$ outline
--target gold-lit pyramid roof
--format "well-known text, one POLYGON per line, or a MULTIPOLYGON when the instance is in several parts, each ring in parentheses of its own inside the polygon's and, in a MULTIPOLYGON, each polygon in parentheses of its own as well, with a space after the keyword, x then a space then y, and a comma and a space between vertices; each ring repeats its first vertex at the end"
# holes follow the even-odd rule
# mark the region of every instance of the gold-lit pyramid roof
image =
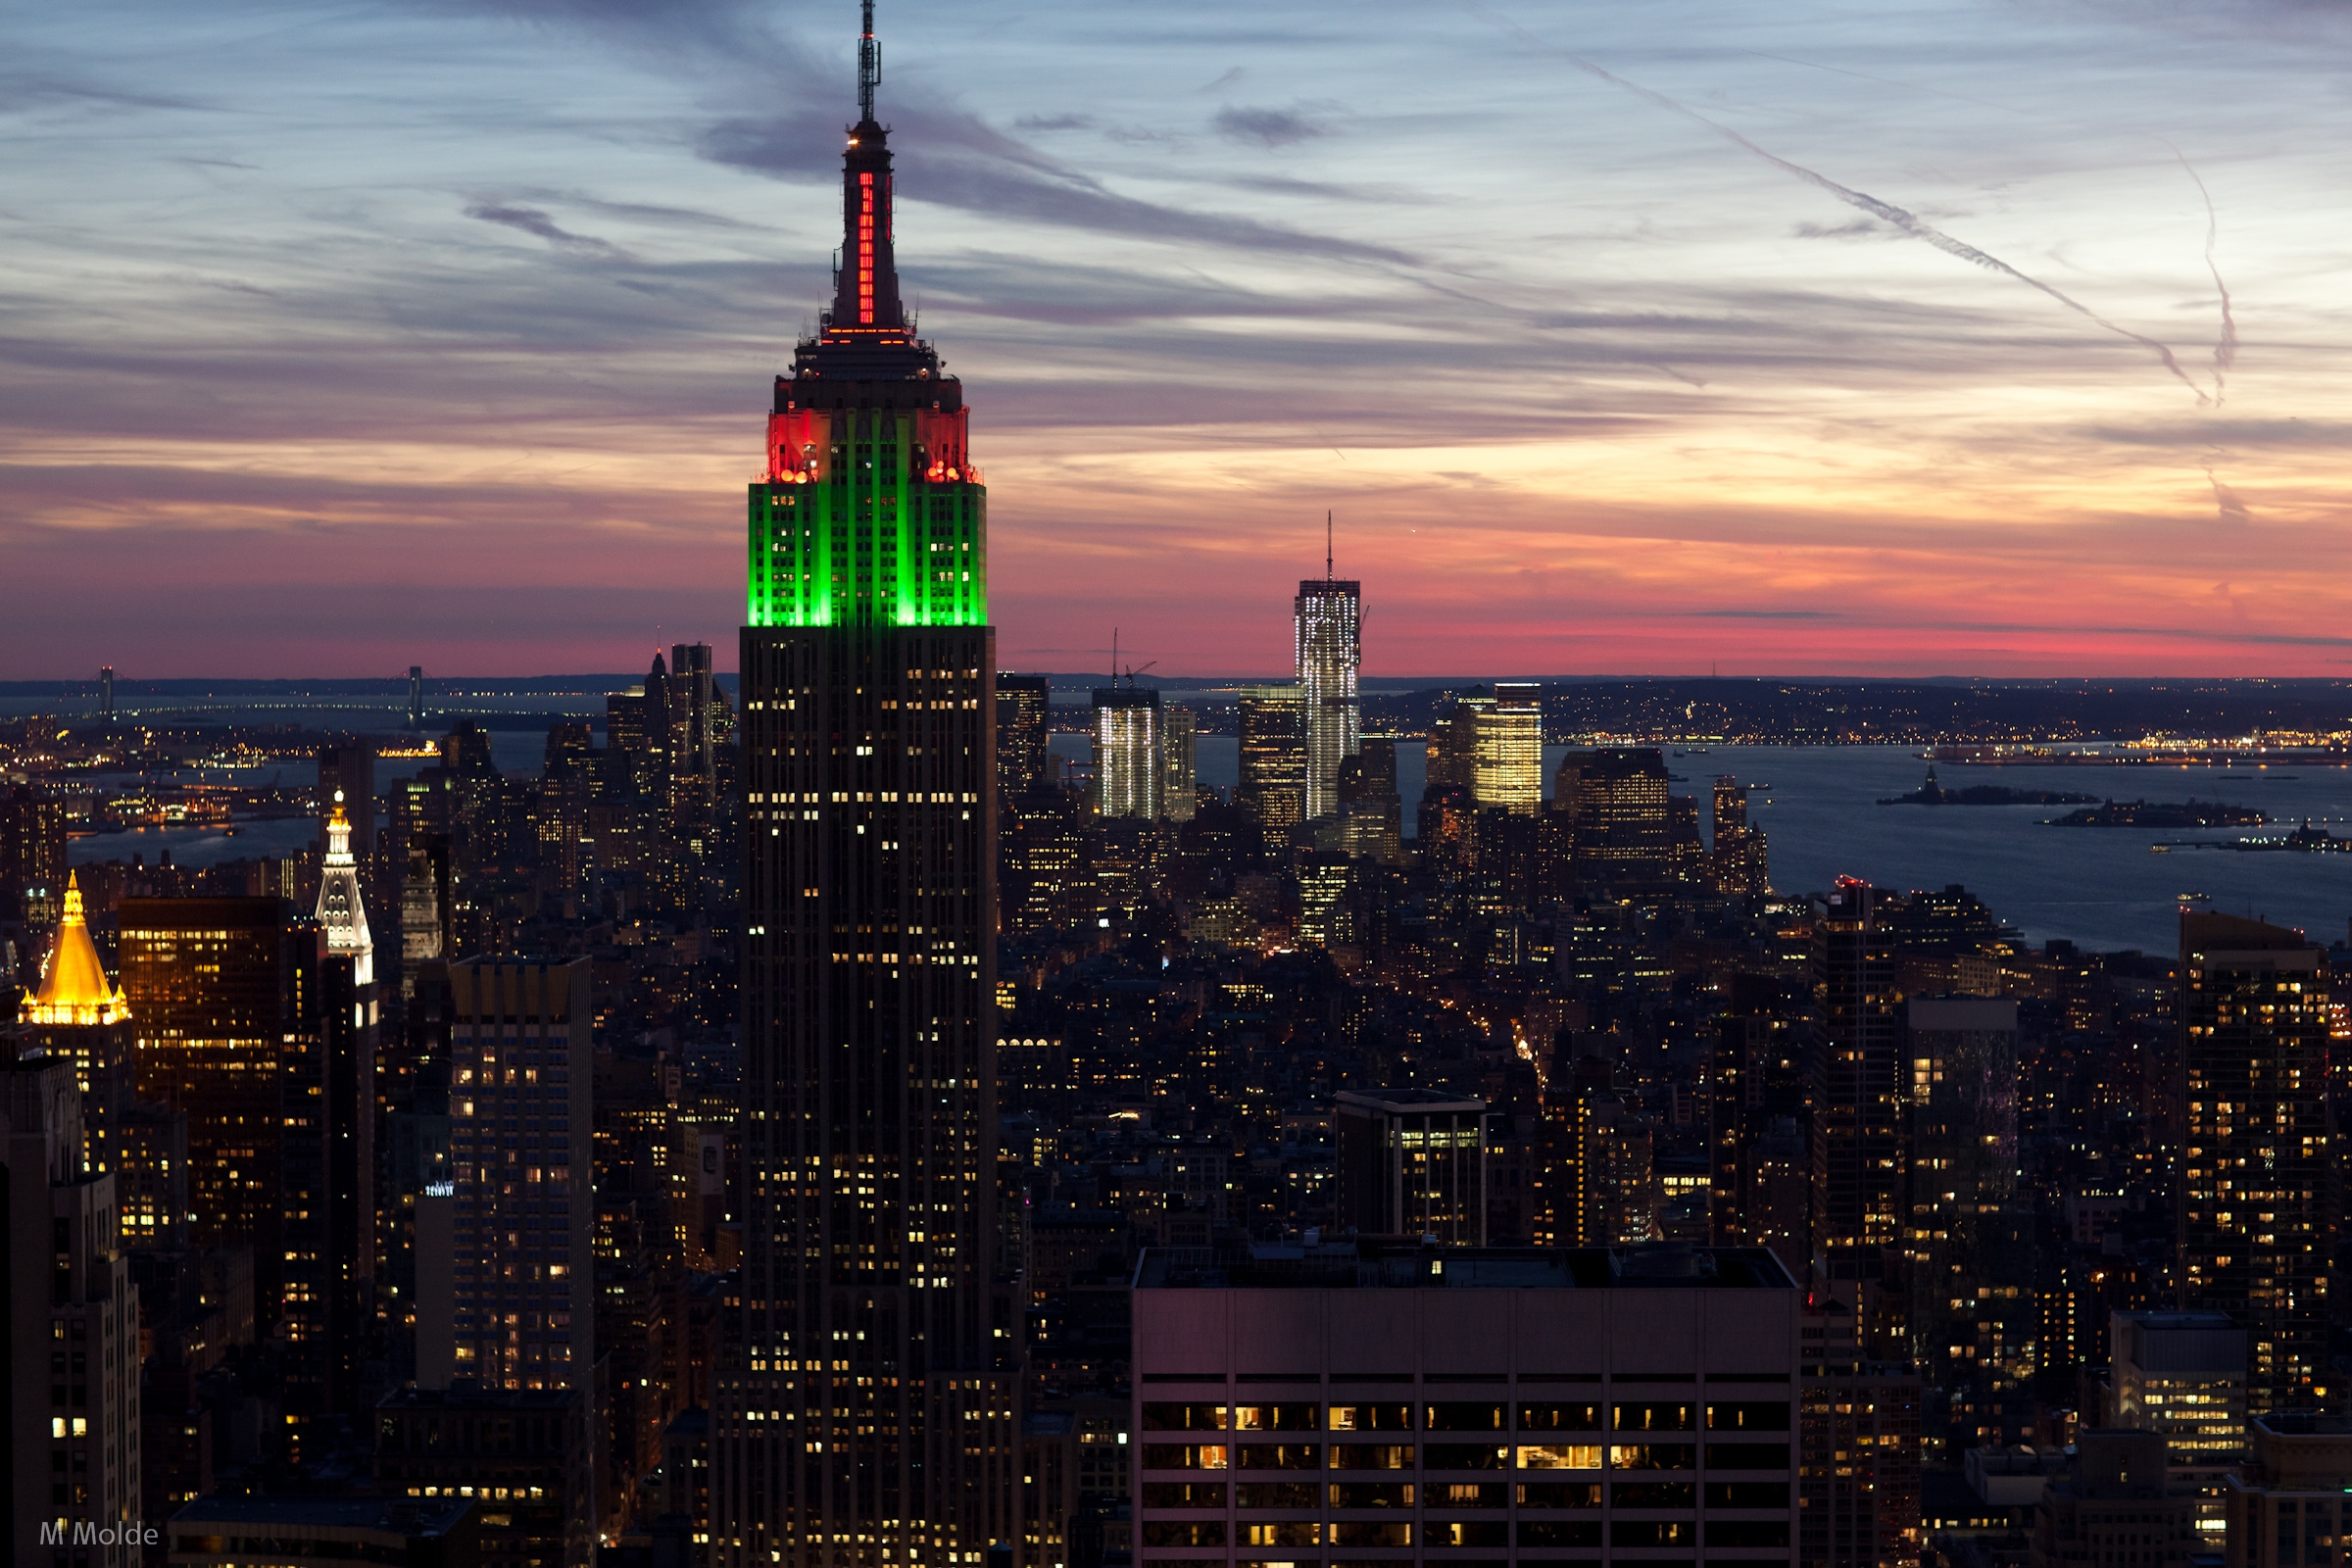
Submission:
POLYGON ((87 927, 82 897, 75 878, 70 876, 64 914, 46 975, 37 994, 26 997, 20 1007, 20 1022, 42 1024, 96 1025, 118 1023, 128 1015, 120 989, 109 984, 87 927))

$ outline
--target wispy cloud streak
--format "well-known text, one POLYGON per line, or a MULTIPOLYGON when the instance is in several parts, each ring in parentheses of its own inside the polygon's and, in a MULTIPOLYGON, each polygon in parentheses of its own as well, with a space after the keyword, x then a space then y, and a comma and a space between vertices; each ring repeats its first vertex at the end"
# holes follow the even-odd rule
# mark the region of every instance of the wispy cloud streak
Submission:
POLYGON ((1583 72, 1704 126, 1785 172, 1961 260, 2010 277, 2040 292, 2110 332, 2145 347, 2156 355, 2166 369, 2191 391, 2201 406, 2212 401, 2180 366, 2171 349, 2161 341, 2116 323, 2063 291, 1968 243, 1937 229, 1903 208, 1853 189, 1808 168, 1776 155, 1736 130, 1661 93, 1628 79, 1575 54, 1545 42, 1516 23, 1474 4, 1466 9, 1531 46, 1558 57, 1583 72))

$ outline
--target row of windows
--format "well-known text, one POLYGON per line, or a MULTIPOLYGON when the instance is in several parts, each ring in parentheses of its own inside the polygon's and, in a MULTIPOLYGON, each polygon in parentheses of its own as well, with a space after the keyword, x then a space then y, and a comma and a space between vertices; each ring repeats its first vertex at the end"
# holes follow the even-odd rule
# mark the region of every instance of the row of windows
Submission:
MULTIPOLYGON (((1503 1432, 1514 1429, 1521 1432, 1600 1431, 1604 1407, 1609 1410, 1612 1431, 1696 1431, 1701 1407, 1692 1401, 1620 1401, 1611 1406, 1592 1400, 1507 1403, 1480 1401, 1349 1403, 1325 1405, 1317 1402, 1226 1405, 1221 1403, 1145 1402, 1140 1415, 1144 1431, 1412 1431, 1417 1409, 1423 1432, 1503 1432)), ((1789 1407, 1786 1401, 1715 1401, 1703 1406, 1706 1431, 1788 1431, 1789 1407)))
MULTIPOLYGON (((1455 1482, 1421 1484, 1410 1482, 1245 1482, 1229 1487, 1224 1481, 1148 1481, 1142 1488, 1142 1504, 1149 1509, 1225 1509, 1230 1492, 1234 1506, 1243 1509, 1345 1509, 1400 1508, 1504 1508, 1514 1500, 1521 1509, 1597 1509, 1603 1505, 1603 1485, 1598 1481, 1518 1483, 1455 1482)), ((1697 1508, 1702 1492, 1696 1482, 1618 1482, 1608 1489, 1608 1503, 1616 1508, 1697 1508)), ((1788 1508, 1791 1492, 1788 1482, 1709 1482, 1702 1490, 1709 1509, 1788 1508)))
MULTIPOLYGON (((1237 1545, 1409 1546, 1417 1544, 1428 1546, 1600 1546, 1604 1529, 1599 1521, 1479 1521, 1384 1522, 1380 1521, 1302 1522, 1242 1526, 1235 1534, 1237 1545)), ((1617 1520, 1607 1526, 1608 1543, 1616 1547, 1698 1546, 1701 1533, 1696 1521, 1617 1520)), ((1786 1521, 1707 1521, 1704 1544, 1710 1547, 1788 1547, 1789 1527, 1786 1521)), ((1224 1521, 1147 1521, 1142 1527, 1144 1546, 1221 1547, 1228 1544, 1224 1521)), ((1188 1568, 1192 1565, 1153 1561, 1149 1568, 1188 1568)))
MULTIPOLYGON (((1645 1470, 1696 1469, 1699 1449, 1693 1445, 1621 1445, 1574 1444, 1543 1445, 1427 1444, 1419 1448, 1420 1467, 1435 1470, 1645 1470)), ((1144 1445, 1144 1467, 1158 1470, 1323 1470, 1324 1446, 1316 1444, 1200 1445, 1144 1445)), ((1329 1469, 1406 1470, 1416 1468, 1414 1446, 1331 1444, 1329 1469)), ((1788 1461, 1788 1444, 1717 1444, 1708 1446, 1708 1467, 1715 1469, 1787 1469, 1788 1461)))

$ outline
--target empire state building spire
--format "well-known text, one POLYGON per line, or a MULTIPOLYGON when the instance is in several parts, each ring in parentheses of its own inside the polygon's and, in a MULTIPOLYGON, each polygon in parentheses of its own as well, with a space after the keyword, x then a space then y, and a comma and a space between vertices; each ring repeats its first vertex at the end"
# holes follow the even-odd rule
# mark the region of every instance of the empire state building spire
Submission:
POLYGON ((849 129, 845 162, 844 241, 833 308, 827 322, 827 336, 845 331, 905 333, 906 327, 899 293, 892 240, 892 176, 887 128, 875 120, 875 93, 879 78, 879 45, 874 35, 872 0, 863 0, 863 28, 859 41, 859 122, 849 129))
POLYGON ((845 246, 832 309, 774 384, 763 476, 750 485, 746 622, 740 646, 745 867, 742 949, 742 1251, 732 1363, 712 1391, 712 1562, 733 1568, 970 1568, 999 1543, 1017 1539, 1019 1315, 997 1243, 995 631, 988 625, 987 492, 973 466, 963 386, 907 328, 895 274, 892 165, 873 102, 878 64, 868 0, 859 47, 859 111, 845 156, 845 246))

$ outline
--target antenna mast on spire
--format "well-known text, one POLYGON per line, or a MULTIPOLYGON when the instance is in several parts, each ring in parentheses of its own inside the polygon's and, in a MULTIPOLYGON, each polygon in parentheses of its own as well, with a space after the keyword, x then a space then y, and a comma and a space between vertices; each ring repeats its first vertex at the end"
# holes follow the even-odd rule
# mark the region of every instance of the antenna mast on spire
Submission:
POLYGON ((879 79, 878 46, 874 34, 874 0, 862 0, 862 31, 858 51, 860 123, 874 121, 875 90, 879 79))
POLYGON ((1334 579, 1332 538, 1333 540, 1333 528, 1332 512, 1327 509, 1327 532, 1326 576, 1327 582, 1334 579))

